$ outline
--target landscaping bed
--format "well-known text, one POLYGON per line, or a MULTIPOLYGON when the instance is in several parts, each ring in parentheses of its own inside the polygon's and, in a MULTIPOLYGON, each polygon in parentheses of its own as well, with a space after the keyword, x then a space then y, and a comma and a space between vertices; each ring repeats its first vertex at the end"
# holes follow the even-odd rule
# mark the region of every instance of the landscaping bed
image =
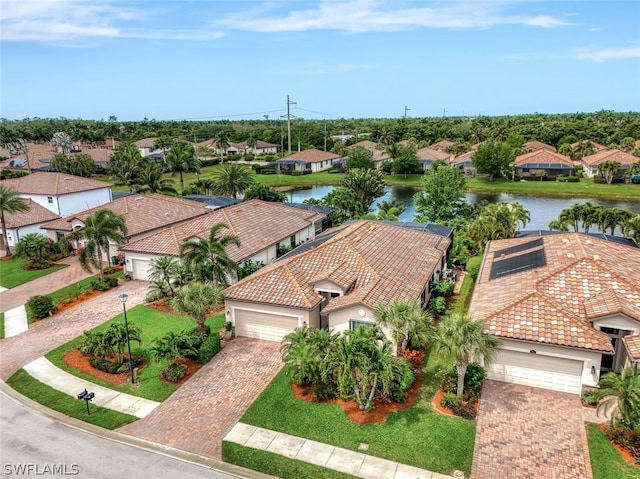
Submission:
POLYGON ((591 461, 591 465, 594 479, 640 479, 640 468, 625 461, 597 424, 587 424, 587 437, 591 461))
POLYGON ((59 270, 69 266, 65 264, 52 264, 49 268, 38 270, 37 269, 25 270, 27 258, 12 257, 5 257, 0 263, 0 286, 10 289, 59 270))

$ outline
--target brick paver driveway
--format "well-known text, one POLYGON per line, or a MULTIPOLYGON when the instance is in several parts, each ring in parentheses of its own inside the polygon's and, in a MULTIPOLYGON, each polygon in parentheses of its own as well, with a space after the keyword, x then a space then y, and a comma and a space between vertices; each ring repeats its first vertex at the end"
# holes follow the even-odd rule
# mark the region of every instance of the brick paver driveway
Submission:
POLYGON ((476 438, 471 477, 475 479, 526 479, 543 478, 566 479, 591 479, 592 475, 581 403, 579 396, 536 388, 487 380, 484 384, 477 424, 476 438))
POLYGON ((148 416, 135 422, 120 428, 119 432, 208 457, 221 459, 221 443, 222 439, 281 368, 283 364, 279 350, 280 343, 244 338, 236 338, 228 343, 217 355, 148 416))

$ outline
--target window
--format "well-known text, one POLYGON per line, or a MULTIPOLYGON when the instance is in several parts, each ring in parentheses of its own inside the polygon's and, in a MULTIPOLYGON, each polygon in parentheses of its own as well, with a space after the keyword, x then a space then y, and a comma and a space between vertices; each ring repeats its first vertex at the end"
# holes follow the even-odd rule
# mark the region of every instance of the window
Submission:
POLYGON ((359 328, 357 327, 363 326, 367 328, 370 328, 374 326, 374 323, 369 321, 357 320, 350 319, 349 321, 351 330, 355 330, 359 328))
POLYGON ((52 196, 48 196, 47 199, 48 204, 54 204, 53 198, 52 196))
POLYGON ((291 248, 295 248, 296 244, 296 235, 294 234, 290 236, 290 244, 291 248))

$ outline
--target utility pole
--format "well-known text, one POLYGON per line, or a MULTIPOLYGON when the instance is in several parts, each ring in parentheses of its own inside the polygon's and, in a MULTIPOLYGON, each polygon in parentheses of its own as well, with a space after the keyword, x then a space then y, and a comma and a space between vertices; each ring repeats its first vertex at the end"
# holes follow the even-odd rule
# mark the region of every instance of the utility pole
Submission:
POLYGON ((404 111, 404 117, 406 120, 407 116, 407 112, 411 110, 412 109, 408 108, 405 104, 404 111))
POLYGON ((290 105, 297 105, 297 102, 290 101, 289 95, 287 95, 287 118, 288 140, 288 153, 291 154, 291 122, 290 105))

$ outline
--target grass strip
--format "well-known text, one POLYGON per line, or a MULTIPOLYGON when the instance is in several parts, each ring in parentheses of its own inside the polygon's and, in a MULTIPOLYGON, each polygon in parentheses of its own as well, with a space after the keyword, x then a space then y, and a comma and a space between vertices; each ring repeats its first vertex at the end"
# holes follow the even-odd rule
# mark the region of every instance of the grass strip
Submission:
POLYGON ((65 264, 56 264, 47 269, 37 270, 25 270, 24 268, 28 259, 21 257, 14 257, 10 260, 6 261, 0 261, 0 286, 10 289, 47 275, 69 266, 65 264))
POLYGON ((640 468, 628 463, 623 459, 607 437, 596 424, 587 424, 587 437, 589 450, 591 461, 591 466, 594 479, 640 479, 640 468))

